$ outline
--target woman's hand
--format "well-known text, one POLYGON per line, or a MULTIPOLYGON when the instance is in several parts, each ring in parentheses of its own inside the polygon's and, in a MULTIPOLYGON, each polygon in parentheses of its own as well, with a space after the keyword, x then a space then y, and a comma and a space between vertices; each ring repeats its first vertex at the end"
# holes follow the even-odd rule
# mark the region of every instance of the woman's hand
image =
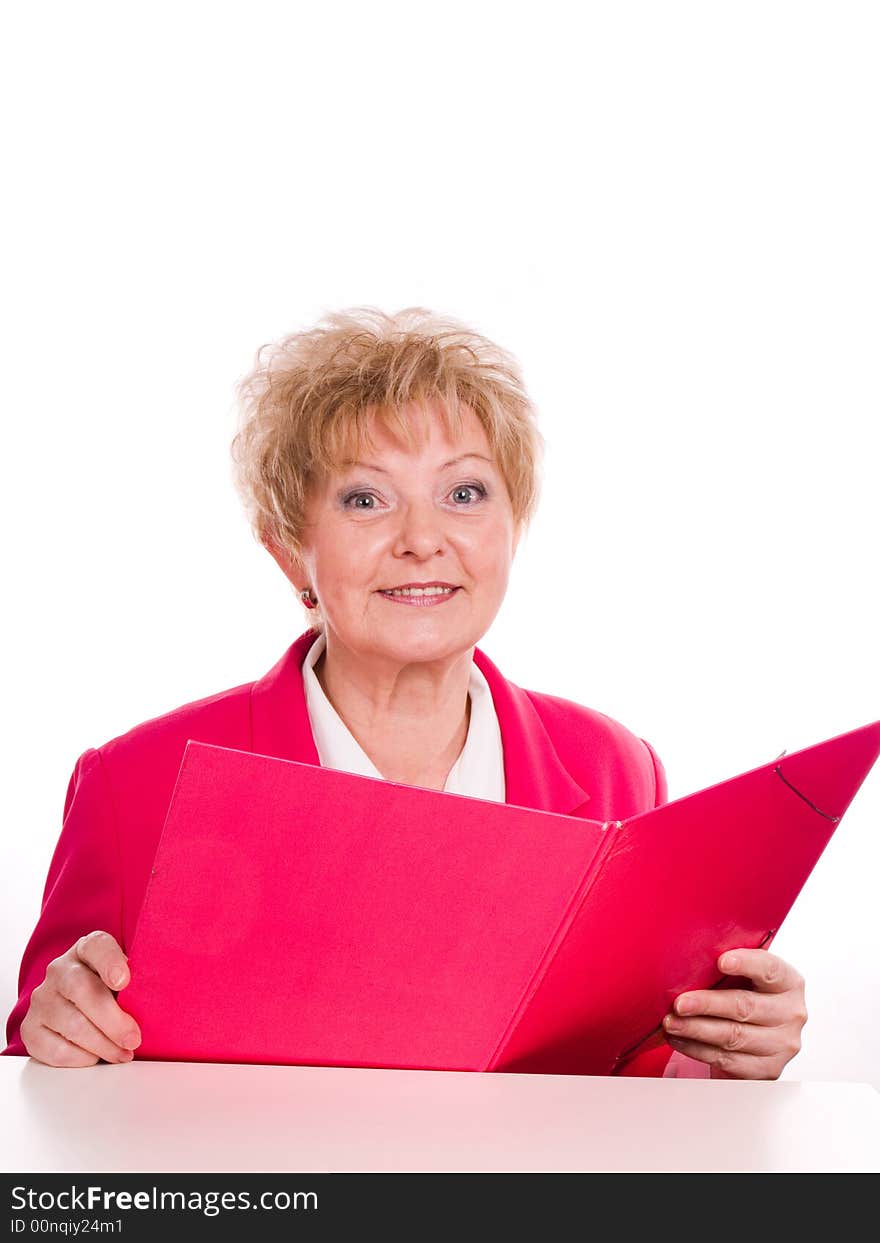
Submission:
POLYGON ((28 1011, 20 1027, 21 1039, 30 1056, 46 1064, 61 1067, 83 1067, 95 1065, 99 1060, 118 1063, 132 1061, 134 1048, 141 1042, 141 1035, 135 1020, 119 1007, 113 993, 131 983, 127 959, 115 938, 105 931, 95 931, 81 937, 67 952, 48 964, 44 981, 33 990, 28 1011))
POLYGON ((807 1019, 804 995, 804 981, 794 968, 777 956, 760 949, 739 949, 727 952, 718 959, 718 967, 724 974, 744 976, 753 981, 754 989, 719 988, 683 993, 675 999, 672 1012, 662 1020, 668 1042, 675 1050, 710 1065, 710 1077, 729 1079, 777 1079, 785 1066, 801 1048, 801 1031, 807 1019))

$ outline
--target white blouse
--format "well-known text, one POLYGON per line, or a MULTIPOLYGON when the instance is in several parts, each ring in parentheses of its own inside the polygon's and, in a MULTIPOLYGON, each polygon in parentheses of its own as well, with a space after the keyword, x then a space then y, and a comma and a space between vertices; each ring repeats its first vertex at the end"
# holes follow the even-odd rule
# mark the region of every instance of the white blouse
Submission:
MULTIPOLYGON (((483 799, 504 802, 506 793, 502 737, 489 685, 484 675, 472 660, 468 691, 471 707, 468 731, 464 746, 447 777, 443 791, 483 799)), ((321 632, 307 653, 302 669, 306 704, 312 730, 321 765, 379 779, 383 776, 373 764, 327 698, 314 669, 326 647, 326 636, 321 632)))

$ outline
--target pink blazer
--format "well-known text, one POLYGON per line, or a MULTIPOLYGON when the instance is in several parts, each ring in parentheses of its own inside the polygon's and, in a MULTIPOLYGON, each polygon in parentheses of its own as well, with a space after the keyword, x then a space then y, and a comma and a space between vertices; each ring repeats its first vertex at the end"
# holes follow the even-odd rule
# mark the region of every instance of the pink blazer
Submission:
MULTIPOLYGON (((182 706, 138 726, 97 748, 85 751, 77 761, 67 789, 62 830, 49 867, 39 920, 24 952, 19 978, 19 998, 8 1019, 6 1054, 28 1055, 18 1032, 34 987, 43 981, 49 961, 67 951, 80 936, 97 929, 109 931, 128 952, 185 745, 188 739, 319 765, 306 706, 301 665, 318 632, 303 633, 263 678, 182 706)), ((562 698, 523 689, 506 679, 478 647, 473 658, 490 686, 502 736, 507 803, 602 821, 627 818, 667 801, 664 769, 650 745, 606 715, 562 698)), ((630 1064, 628 1074, 661 1075, 671 1050, 662 1048, 630 1064)))

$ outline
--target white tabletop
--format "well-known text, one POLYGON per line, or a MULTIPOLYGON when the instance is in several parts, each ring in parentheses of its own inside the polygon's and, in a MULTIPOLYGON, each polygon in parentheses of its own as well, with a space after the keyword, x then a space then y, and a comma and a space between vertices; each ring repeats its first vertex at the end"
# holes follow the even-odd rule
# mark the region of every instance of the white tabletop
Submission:
POLYGON ((0 1059, 0 1110, 4 1120, 0 1166, 4 1172, 140 1172, 619 1171, 880 1171, 880 1095, 868 1084, 675 1080, 135 1061, 127 1065, 100 1064, 88 1069, 52 1069, 28 1058, 4 1057, 0 1059))

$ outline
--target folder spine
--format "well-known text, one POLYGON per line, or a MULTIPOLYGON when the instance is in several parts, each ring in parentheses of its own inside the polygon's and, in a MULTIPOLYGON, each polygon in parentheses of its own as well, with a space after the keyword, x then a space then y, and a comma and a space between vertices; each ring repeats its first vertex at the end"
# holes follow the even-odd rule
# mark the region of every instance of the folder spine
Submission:
POLYGON ((539 989, 543 980, 603 869, 606 860, 614 848, 619 830, 624 824, 619 821, 606 822, 602 825, 603 837, 568 905, 551 939, 541 957, 484 1069, 488 1071, 495 1070, 501 1061, 526 1010, 539 989))

